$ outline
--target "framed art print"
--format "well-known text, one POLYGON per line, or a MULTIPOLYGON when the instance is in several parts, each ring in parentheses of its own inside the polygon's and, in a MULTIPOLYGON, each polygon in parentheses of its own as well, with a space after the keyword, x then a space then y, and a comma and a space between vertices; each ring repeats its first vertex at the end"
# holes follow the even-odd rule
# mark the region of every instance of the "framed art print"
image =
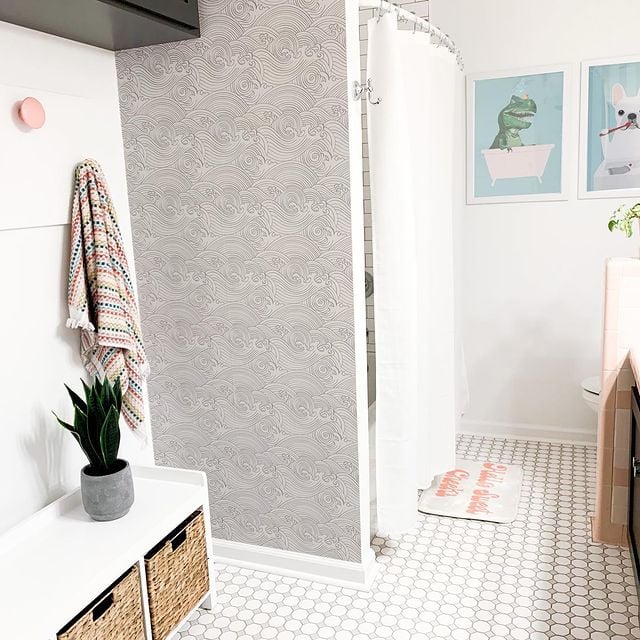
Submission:
POLYGON ((566 159, 565 138, 567 127, 568 66, 555 66, 522 71, 503 72, 468 76, 467 84, 467 203, 472 204, 526 201, 567 200, 566 159))
POLYGON ((580 124, 581 128, 579 196, 585 198, 627 197, 640 195, 640 56, 633 58, 621 58, 583 62, 582 67, 581 110, 580 124))

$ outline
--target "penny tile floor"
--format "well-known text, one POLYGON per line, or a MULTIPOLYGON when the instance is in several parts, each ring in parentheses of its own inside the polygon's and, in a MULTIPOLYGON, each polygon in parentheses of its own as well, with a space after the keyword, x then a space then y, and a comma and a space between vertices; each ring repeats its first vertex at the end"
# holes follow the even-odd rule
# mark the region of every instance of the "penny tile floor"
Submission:
POLYGON ((372 543, 381 569, 371 592, 362 592, 217 564, 217 603, 212 611, 199 610, 181 629, 181 640, 248 640, 255 639, 302 640, 333 638, 337 640, 421 640, 441 638, 456 640, 565 640, 639 639, 638 606, 628 550, 590 543, 588 513, 593 509, 594 491, 595 447, 499 439, 463 435, 458 438, 458 455, 462 458, 519 464, 525 472, 518 518, 509 526, 419 514, 417 527, 394 539, 374 538, 372 543))

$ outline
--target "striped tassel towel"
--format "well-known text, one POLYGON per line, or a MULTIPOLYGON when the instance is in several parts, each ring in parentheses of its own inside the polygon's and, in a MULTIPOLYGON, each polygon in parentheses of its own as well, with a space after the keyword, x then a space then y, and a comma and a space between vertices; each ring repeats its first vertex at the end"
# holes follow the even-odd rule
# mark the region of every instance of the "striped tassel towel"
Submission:
POLYGON ((106 376, 113 384, 119 377, 123 393, 123 417, 133 431, 140 430, 144 423, 143 380, 149 371, 143 345, 137 304, 115 211, 102 170, 96 161, 88 159, 76 166, 71 225, 71 252, 68 289, 69 319, 66 326, 81 329, 81 352, 83 363, 89 373, 102 379, 106 376))

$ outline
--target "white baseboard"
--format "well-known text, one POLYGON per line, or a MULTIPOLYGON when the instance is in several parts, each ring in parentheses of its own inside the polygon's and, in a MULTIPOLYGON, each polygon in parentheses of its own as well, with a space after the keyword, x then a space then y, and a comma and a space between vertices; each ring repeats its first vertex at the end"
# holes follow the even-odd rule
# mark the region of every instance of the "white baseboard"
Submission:
POLYGON ((358 590, 369 590, 378 570, 373 550, 369 549, 367 555, 360 563, 343 561, 312 555, 212 538, 212 542, 214 561, 259 571, 271 573, 358 590))
POLYGON ((546 425, 525 424, 475 420, 463 418, 460 425, 459 433, 465 434, 486 436, 519 440, 530 440, 548 442, 558 442, 583 445, 596 445, 597 433, 595 429, 584 429, 546 425))

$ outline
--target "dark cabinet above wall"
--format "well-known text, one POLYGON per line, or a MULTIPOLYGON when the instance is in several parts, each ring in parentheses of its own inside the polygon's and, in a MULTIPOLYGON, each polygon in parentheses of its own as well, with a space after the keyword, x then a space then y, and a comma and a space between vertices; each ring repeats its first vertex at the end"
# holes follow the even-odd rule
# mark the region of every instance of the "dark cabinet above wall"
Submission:
POLYGON ((111 50, 118 50, 194 38, 200 36, 197 0, 0 0, 0 20, 111 50))

